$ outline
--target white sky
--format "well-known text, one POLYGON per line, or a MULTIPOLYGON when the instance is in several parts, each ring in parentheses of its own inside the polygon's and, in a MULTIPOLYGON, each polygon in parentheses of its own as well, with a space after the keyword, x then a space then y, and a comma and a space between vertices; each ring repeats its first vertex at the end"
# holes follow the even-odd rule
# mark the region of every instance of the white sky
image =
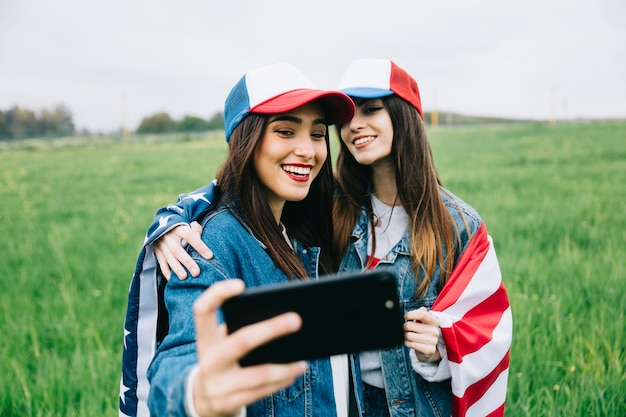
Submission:
POLYGON ((188 114, 206 118, 221 110, 228 91, 247 69, 282 61, 294 63, 321 88, 336 88, 348 61, 357 58, 390 58, 417 78, 425 110, 457 111, 465 114, 525 118, 626 117, 626 0, 327 0, 309 1, 287 0, 104 0, 0 0, 0 109, 6 110, 14 105, 34 110, 61 104, 70 107, 77 127, 106 132, 124 126, 135 130, 142 118, 163 110, 176 119, 188 114))

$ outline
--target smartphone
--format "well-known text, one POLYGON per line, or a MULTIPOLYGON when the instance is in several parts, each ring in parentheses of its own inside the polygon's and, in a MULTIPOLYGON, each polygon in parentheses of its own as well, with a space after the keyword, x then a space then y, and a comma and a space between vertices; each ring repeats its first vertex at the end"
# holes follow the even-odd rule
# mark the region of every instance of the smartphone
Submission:
POLYGON ((326 357, 338 354, 353 353, 370 350, 390 348, 402 344, 404 339, 402 307, 399 302, 395 275, 390 271, 374 271, 328 275, 313 279, 248 289, 242 294, 228 300, 221 306, 229 334, 247 325, 287 312, 296 312, 302 317, 302 328, 297 332, 271 341, 252 351, 239 362, 243 366, 267 363, 282 363, 326 357))

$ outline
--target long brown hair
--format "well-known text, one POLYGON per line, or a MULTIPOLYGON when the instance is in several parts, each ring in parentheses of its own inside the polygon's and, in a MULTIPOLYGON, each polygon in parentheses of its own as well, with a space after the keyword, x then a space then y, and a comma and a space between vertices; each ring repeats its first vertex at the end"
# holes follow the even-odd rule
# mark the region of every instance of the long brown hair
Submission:
MULTIPOLYGON (((390 116, 394 130, 391 152, 395 167, 395 175, 399 200, 409 216, 411 231, 411 249, 412 267, 419 280, 421 268, 425 276, 417 290, 418 296, 424 296, 437 267, 441 270, 441 287, 446 282, 454 265, 459 232, 451 215, 446 208, 440 193, 442 184, 434 165, 432 154, 423 122, 414 108, 395 94, 381 99, 390 116)), ((370 222, 374 231, 374 224, 370 197, 372 172, 369 166, 359 164, 341 140, 341 145, 337 161, 336 181, 338 186, 333 209, 335 258, 339 261, 344 254, 350 241, 352 230, 358 219, 362 206, 368 207, 370 215, 370 222)), ((371 237, 375 249, 375 235, 371 237)))
MULTIPOLYGON (((267 247, 267 252, 275 264, 292 280, 294 276, 305 279, 309 275, 299 258, 288 245, 283 236, 281 227, 277 225, 266 198, 265 189, 254 168, 254 156, 261 143, 268 116, 250 113, 234 130, 229 140, 229 152, 226 160, 220 169, 217 178, 221 193, 219 205, 225 204, 235 209, 250 228, 257 239, 267 247)), ((332 240, 333 232, 331 219, 333 182, 328 130, 326 140, 328 156, 304 200, 296 202, 287 201, 283 210, 281 220, 290 233, 306 246, 316 246, 321 248, 320 261, 320 273, 330 273, 335 270, 332 254, 332 240)))

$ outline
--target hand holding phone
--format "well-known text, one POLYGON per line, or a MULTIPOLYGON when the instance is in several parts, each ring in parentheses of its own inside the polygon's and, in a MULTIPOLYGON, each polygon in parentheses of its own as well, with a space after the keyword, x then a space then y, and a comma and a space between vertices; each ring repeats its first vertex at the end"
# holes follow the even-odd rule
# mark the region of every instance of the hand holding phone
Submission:
POLYGON ((398 296, 395 276, 389 271, 382 270, 365 272, 329 275, 314 279, 248 289, 242 294, 225 301, 222 308, 229 334, 244 326, 290 311, 298 313, 302 320, 302 327, 298 332, 279 338, 257 348, 240 361, 242 366, 266 363, 285 363, 369 350, 389 348, 402 344, 404 339, 403 315, 398 296))

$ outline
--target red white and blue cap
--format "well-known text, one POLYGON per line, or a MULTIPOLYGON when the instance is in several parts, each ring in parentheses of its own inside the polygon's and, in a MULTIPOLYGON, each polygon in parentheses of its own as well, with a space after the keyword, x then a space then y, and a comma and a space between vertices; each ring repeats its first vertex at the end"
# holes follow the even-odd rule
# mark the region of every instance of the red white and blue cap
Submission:
POLYGON ((351 62, 345 72, 340 83, 339 90, 352 97, 359 98, 378 98, 395 94, 411 104, 418 112, 423 120, 423 114, 419 90, 417 83, 406 71, 398 66, 389 59, 358 59, 351 62))
POLYGON ((354 116, 355 108, 353 101, 345 94, 338 91, 318 89, 308 78, 292 65, 287 63, 279 63, 248 71, 232 89, 226 100, 224 113, 225 133, 227 143, 235 127, 250 113, 265 114, 275 114, 288 112, 316 100, 321 100, 325 110, 328 124, 338 124, 347 122, 354 116))

